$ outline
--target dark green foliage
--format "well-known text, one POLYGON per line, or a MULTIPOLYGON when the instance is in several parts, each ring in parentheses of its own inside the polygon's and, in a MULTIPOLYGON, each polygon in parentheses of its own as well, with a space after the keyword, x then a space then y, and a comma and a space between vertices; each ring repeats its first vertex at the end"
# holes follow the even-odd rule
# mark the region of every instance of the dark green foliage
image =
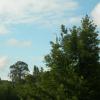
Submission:
POLYGON ((25 62, 19 61, 14 64, 15 65, 10 66, 10 78, 11 78, 13 83, 20 82, 23 80, 28 73, 29 69, 28 70, 28 66, 25 62))
POLYGON ((20 99, 17 94, 16 92, 12 87, 11 82, 7 81, 1 81, 0 86, 0 99, 3 100, 20 100, 20 99))
POLYGON ((98 36, 96 29, 96 25, 94 25, 92 21, 91 22, 88 16, 84 17, 86 18, 83 18, 81 27, 82 27, 80 32, 79 43, 79 60, 80 60, 79 62, 80 70, 84 77, 88 77, 86 78, 92 77, 93 74, 95 74, 98 66, 99 60, 99 53, 98 42, 99 44, 98 40, 97 36, 98 36))
POLYGON ((51 75, 49 76, 52 76, 51 79, 54 83, 53 84, 56 88, 56 90, 52 89, 54 91, 56 91, 56 95, 54 92, 55 98, 55 100, 72 100, 76 99, 77 100, 80 93, 79 90, 80 92, 81 85, 83 80, 82 77, 79 76, 76 72, 76 67, 78 62, 77 61, 77 52, 71 52, 74 50, 78 51, 77 50, 77 46, 76 48, 77 42, 77 30, 74 26, 73 28, 70 32, 72 33, 70 34, 66 33, 67 31, 66 32, 64 25, 62 28, 61 26, 62 32, 61 37, 59 37, 59 41, 56 41, 56 43, 52 42, 51 41, 52 48, 51 53, 49 55, 45 56, 46 64, 49 68, 50 66, 51 71, 51 75), (76 44, 73 44, 74 43, 76 44))
POLYGON ((83 18, 81 26, 80 34, 79 39, 79 47, 78 45, 79 49, 79 71, 80 75, 84 75, 82 76, 84 77, 86 81, 84 89, 87 89, 82 91, 82 92, 81 98, 81 99, 79 100, 97 100, 98 97, 99 99, 100 91, 99 93, 100 89, 100 70, 99 55, 99 49, 98 44, 99 46, 99 41, 97 36, 98 36, 96 29, 96 25, 94 25, 93 20, 92 22, 88 16, 84 17, 86 18, 83 18), (82 98, 82 97, 86 97, 84 98, 82 98))

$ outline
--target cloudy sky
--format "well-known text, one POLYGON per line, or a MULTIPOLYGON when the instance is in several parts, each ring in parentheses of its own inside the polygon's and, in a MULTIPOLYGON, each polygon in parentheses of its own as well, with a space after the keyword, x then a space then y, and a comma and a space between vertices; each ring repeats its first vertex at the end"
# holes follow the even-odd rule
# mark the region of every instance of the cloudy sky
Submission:
POLYGON ((70 27, 73 25, 79 25, 80 19, 87 14, 92 18, 93 18, 94 22, 100 27, 100 0, 88 0, 87 2, 84 0, 0 0, 0 75, 1 79, 8 79, 9 67, 11 65, 20 60, 26 62, 29 66, 31 72, 34 64, 43 66, 43 56, 49 53, 50 49, 50 45, 49 43, 50 41, 55 39, 55 35, 60 32, 60 26, 61 24, 65 24, 66 26, 70 27))

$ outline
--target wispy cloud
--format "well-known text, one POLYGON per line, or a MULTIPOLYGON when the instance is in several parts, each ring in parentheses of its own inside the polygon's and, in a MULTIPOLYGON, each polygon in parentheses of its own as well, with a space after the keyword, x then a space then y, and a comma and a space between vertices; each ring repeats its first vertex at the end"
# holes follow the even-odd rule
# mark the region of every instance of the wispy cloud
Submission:
POLYGON ((8 60, 7 56, 1 56, 0 59, 0 69, 6 66, 8 62, 8 60))
POLYGON ((36 56, 34 57, 33 58, 33 62, 36 62, 43 61, 44 57, 42 56, 36 56))
POLYGON ((21 40, 18 40, 14 38, 11 38, 13 39, 9 39, 7 42, 7 45, 17 47, 28 47, 32 46, 32 42, 31 41, 27 41, 23 40, 25 41, 21 40))
POLYGON ((79 23, 81 19, 81 16, 77 16, 69 18, 69 21, 68 22, 72 24, 75 23, 79 23))
POLYGON ((3 35, 9 33, 8 27, 4 25, 0 25, 0 35, 3 35))
POLYGON ((54 23, 61 21, 62 21, 62 17, 69 12, 70 14, 70 11, 74 10, 78 7, 78 3, 76 1, 72 0, 48 0, 50 1, 46 0, 0 0, 0 25, 5 24, 5 27, 6 29, 6 25, 12 24, 27 23, 33 23, 31 22, 37 23, 41 23, 46 22, 47 24, 54 23))
POLYGON ((100 27, 100 3, 98 3, 95 7, 91 13, 92 16, 95 23, 100 27))

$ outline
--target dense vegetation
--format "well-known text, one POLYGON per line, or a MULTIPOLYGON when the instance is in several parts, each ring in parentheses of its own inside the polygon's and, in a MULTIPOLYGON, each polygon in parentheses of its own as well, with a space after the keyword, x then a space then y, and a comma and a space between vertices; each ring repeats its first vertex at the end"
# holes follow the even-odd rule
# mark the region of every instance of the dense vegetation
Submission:
POLYGON ((61 34, 57 37, 56 38, 55 42, 50 42, 51 44, 51 52, 47 55, 44 57, 46 66, 49 68, 46 72, 43 68, 39 68, 35 65, 33 69, 33 74, 29 74, 29 71, 28 66, 25 62, 21 61, 19 61, 14 64, 10 66, 10 72, 9 77, 10 77, 12 81, 0 81, 0 100, 99 100, 100 98, 100 69, 99 48, 99 42, 98 33, 96 27, 96 25, 90 19, 86 14, 85 18, 83 18, 81 22, 80 27, 73 26, 72 28, 68 30, 63 24, 61 27, 61 34))

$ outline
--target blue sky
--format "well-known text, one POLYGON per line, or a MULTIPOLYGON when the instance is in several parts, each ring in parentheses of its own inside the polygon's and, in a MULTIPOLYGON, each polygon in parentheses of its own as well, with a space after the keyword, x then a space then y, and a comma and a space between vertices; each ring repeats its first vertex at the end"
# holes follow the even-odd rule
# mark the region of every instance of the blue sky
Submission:
POLYGON ((43 57, 50 52, 50 41, 54 41, 56 36, 56 33, 60 33, 60 25, 63 24, 67 26, 68 28, 72 26, 73 25, 79 25, 79 23, 82 17, 84 17, 87 13, 94 20, 95 24, 97 24, 99 28, 100 26, 100 0, 87 0, 89 1, 81 0, 49 0, 51 1, 45 0, 0 0, 0 75, 1 79, 8 79, 9 67, 11 65, 20 60, 26 62, 29 66, 30 71, 32 72, 33 68, 34 65, 43 66, 45 66, 43 62, 43 57))

